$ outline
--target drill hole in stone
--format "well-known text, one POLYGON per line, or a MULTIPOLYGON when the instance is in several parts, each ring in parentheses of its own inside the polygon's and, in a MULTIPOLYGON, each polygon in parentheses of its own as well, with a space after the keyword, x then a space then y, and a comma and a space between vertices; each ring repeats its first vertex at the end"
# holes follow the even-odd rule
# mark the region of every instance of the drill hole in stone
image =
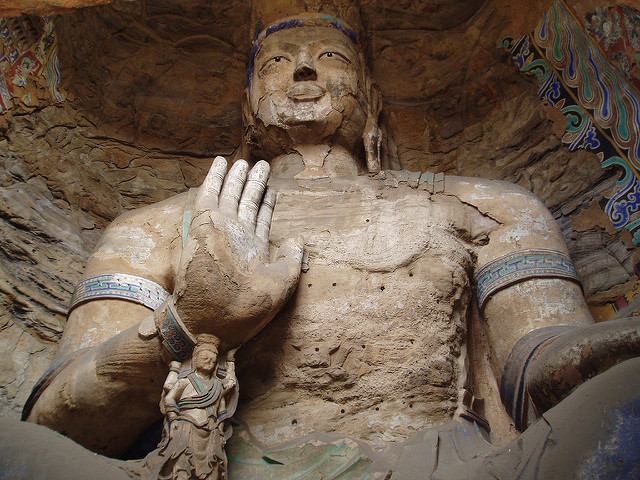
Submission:
POLYGON ((315 347, 315 351, 318 352, 319 352, 319 348, 317 347, 315 347))
POLYGON ((345 409, 341 409, 340 413, 341 412, 343 415, 345 413, 345 409))
POLYGON ((385 288, 383 284, 381 287, 380 285, 380 290, 383 291, 385 290, 385 288))
POLYGON ((291 422, 292 425, 297 425, 297 419, 293 419, 291 422))

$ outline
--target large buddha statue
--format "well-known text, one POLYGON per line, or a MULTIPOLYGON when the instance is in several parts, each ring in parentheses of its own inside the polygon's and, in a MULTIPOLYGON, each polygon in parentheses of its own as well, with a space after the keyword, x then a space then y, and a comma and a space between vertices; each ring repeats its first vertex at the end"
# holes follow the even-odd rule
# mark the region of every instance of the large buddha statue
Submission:
POLYGON ((639 371, 639 321, 633 319, 594 324, 560 230, 541 201, 522 187, 501 181, 384 170, 381 155, 384 133, 378 124, 383 101, 372 81, 355 30, 338 18, 311 14, 277 21, 262 31, 255 41, 244 103, 245 137, 241 160, 215 159, 201 188, 122 215, 109 226, 87 265, 85 278, 78 286, 55 365, 36 388, 25 410, 25 418, 60 432, 86 448, 105 456, 120 457, 161 414, 158 405, 171 362, 187 362, 200 335, 218 338, 220 355, 239 346, 237 372, 241 395, 234 418, 240 426, 228 444, 230 479, 268 478, 543 478, 550 468, 585 478, 604 461, 594 449, 637 425, 639 412, 604 419, 604 412, 630 411, 640 392, 630 373, 639 371), (503 448, 489 444, 491 424, 505 421, 504 407, 521 435, 503 448), (332 471, 322 469, 330 459, 343 458, 332 471), (598 418, 597 428, 584 418, 598 418), (488 362, 477 362, 481 350, 488 362))

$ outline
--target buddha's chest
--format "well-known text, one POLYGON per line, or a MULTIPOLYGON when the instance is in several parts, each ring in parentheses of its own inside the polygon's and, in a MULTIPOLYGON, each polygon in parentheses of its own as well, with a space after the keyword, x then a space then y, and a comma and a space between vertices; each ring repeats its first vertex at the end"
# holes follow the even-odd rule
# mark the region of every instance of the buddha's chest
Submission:
POLYGON ((465 263, 464 257, 469 250, 461 239, 466 226, 466 212, 458 201, 435 201, 423 192, 411 189, 372 188, 364 189, 357 186, 351 189, 319 191, 298 189, 283 189, 279 192, 270 237, 272 244, 279 245, 285 238, 301 235, 305 240, 305 249, 308 266, 336 267, 374 273, 391 272, 414 263, 421 258, 436 258, 441 255, 456 257, 453 263, 465 263))
MULTIPOLYGON (((240 367, 242 389, 252 400, 243 403, 240 416, 267 429, 263 413, 275 427, 271 434, 280 439, 314 430, 339 430, 372 440, 378 428, 364 425, 374 417, 386 423, 392 410, 411 404, 415 406, 406 411, 421 425, 440 422, 450 417, 457 403, 460 384, 460 348, 464 340, 464 316, 470 297, 471 248, 463 239, 464 215, 455 202, 435 202, 420 191, 387 189, 332 192, 280 191, 272 226, 271 241, 277 246, 288 237, 300 235, 305 239, 305 262, 297 289, 283 311, 251 342, 243 348, 243 358, 251 358, 251 363, 240 367), (297 418, 295 431, 276 435, 288 415, 297 418)), ((397 431, 401 437, 406 425, 397 431)))
POLYGON ((289 318, 289 324, 303 331, 306 338, 314 335, 307 326, 321 323, 320 330, 329 329, 331 333, 317 333, 325 337, 343 334, 355 337, 374 337, 377 328, 385 329, 400 322, 404 328, 417 328, 416 332, 426 333, 437 317, 446 323, 453 314, 454 299, 459 299, 464 290, 468 290, 472 260, 471 247, 464 241, 465 213, 456 202, 436 202, 422 192, 410 189, 357 189, 320 192, 298 190, 284 190, 280 192, 272 226, 271 239, 276 246, 288 237, 300 235, 305 239, 305 257, 298 287, 290 304, 279 316, 289 318), (362 321, 344 322, 345 317, 362 321))

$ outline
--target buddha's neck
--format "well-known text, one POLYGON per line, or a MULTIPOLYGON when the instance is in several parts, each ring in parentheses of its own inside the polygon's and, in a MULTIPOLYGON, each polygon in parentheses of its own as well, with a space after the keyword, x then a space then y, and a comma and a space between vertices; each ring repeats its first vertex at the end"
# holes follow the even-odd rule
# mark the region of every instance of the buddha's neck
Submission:
POLYGON ((357 175, 360 170, 357 159, 345 148, 340 146, 318 145, 297 145, 292 153, 281 155, 270 161, 272 175, 278 177, 291 177, 299 179, 314 179, 340 176, 357 175))

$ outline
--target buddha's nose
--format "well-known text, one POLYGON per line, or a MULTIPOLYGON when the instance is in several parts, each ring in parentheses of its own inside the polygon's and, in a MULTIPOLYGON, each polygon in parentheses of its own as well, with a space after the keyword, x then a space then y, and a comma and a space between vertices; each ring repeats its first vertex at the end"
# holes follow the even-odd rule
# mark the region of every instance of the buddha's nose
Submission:
POLYGON ((303 51, 299 55, 297 59, 296 68, 294 72, 294 81, 315 81, 317 78, 317 73, 312 59, 308 52, 303 51))

